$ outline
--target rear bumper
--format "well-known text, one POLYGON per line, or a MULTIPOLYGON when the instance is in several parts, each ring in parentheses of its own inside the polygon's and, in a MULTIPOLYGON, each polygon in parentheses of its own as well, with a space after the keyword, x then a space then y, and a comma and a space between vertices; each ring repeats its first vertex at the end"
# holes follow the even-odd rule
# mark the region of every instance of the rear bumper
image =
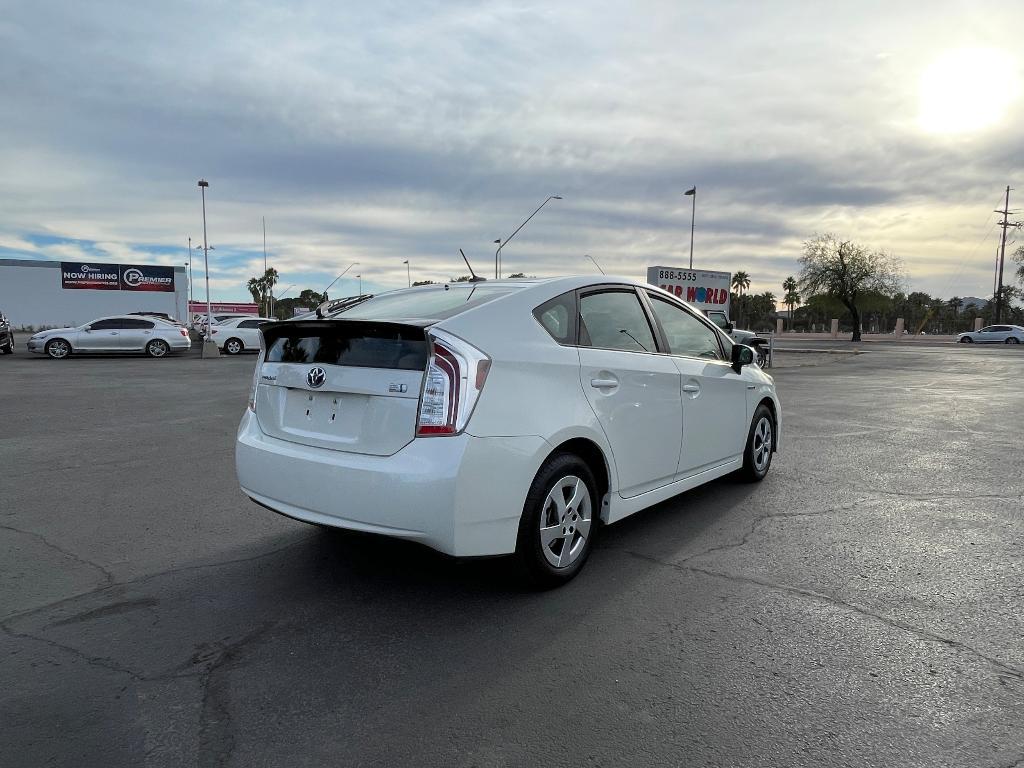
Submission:
POLYGON ((266 436, 252 413, 247 411, 240 424, 236 446, 236 468, 241 489, 255 502, 293 518, 308 522, 414 540, 453 556, 480 556, 513 553, 525 496, 541 462, 551 448, 541 437, 508 437, 478 438, 465 434, 454 437, 415 439, 392 456, 371 456, 311 447, 266 436))

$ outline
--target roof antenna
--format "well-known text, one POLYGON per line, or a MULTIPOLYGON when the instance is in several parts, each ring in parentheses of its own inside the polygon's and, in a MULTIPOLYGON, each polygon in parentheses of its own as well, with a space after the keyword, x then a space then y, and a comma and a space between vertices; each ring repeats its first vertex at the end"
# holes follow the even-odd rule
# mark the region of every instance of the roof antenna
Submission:
POLYGON ((470 272, 471 276, 470 282, 476 283, 477 282, 482 282, 486 280, 486 278, 478 277, 475 273, 470 263, 464 253, 462 248, 459 248, 459 251, 467 266, 470 272))

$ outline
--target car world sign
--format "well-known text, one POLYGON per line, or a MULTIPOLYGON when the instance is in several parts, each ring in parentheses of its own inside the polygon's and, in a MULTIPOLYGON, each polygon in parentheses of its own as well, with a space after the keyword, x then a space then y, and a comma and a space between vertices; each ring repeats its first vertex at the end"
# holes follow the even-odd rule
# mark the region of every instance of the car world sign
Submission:
POLYGON ((62 288, 67 289, 146 291, 157 291, 174 292, 174 273, 172 267, 144 265, 123 265, 94 263, 75 263, 61 262, 61 276, 62 288))
POLYGON ((728 314, 730 298, 730 284, 731 276, 729 272, 702 270, 660 266, 648 267, 647 281, 704 310, 715 309, 722 309, 728 314))

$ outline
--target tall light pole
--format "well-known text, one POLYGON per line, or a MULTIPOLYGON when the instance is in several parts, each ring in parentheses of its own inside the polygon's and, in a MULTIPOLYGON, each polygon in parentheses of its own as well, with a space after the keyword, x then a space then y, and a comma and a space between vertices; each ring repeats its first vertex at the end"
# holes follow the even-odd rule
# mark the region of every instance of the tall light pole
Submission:
POLYGON ((326 295, 332 286, 336 283, 354 266, 358 265, 360 262, 353 262, 341 273, 326 287, 323 292, 326 301, 327 296, 326 295))
POLYGON ((361 274, 357 274, 358 284, 358 295, 360 296, 362 295, 361 278, 361 274))
POLYGON ((197 184, 201 190, 202 201, 203 223, 204 241, 203 245, 206 289, 207 317, 207 332, 204 341, 203 352, 203 356, 213 356, 217 354, 216 346, 212 341, 210 330, 212 327, 212 311, 210 299, 209 278, 207 226, 205 208, 205 190, 210 185, 206 180, 200 179, 197 184), (210 351, 209 346, 213 345, 214 349, 210 351))
POLYGON ((693 249, 694 239, 695 217, 696 191, 697 192, 696 186, 693 186, 691 189, 687 190, 684 194, 692 197, 691 228, 690 258, 689 267, 692 271, 693 265, 693 249))
MULTIPOLYGON (((188 300, 190 304, 193 300, 192 285, 192 267, 191 265, 193 256, 191 242, 191 236, 188 239, 188 261, 187 265, 188 271, 188 300)), ((188 322, 191 322, 190 317, 188 322)))
POLYGON ((407 279, 408 287, 411 287, 411 269, 409 260, 405 260, 403 263, 407 266, 407 279))
POLYGON ((590 259, 601 273, 602 275, 606 274, 596 260, 589 254, 585 254, 583 258, 590 259))
POLYGON ((496 261, 495 265, 496 279, 500 279, 501 270, 500 269, 500 255, 501 251, 508 243, 546 204, 552 200, 562 200, 563 198, 557 195, 550 196, 528 217, 502 242, 498 240, 494 241, 499 244, 495 254, 496 261))

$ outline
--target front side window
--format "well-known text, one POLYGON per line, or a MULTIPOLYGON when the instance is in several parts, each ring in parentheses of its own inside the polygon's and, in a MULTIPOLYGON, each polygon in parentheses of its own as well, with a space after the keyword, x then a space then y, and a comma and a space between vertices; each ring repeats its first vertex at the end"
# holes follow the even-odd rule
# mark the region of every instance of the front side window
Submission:
POLYGON ((600 348, 631 351, 657 352, 654 337, 638 297, 633 291, 607 291, 584 295, 580 300, 580 345, 600 348))
POLYGON ((662 327, 671 354, 717 360, 724 359, 717 335, 712 329, 683 309, 655 295, 650 295, 651 303, 654 313, 662 327))
POLYGON ((111 318, 97 321, 94 322, 89 325, 89 329, 94 331, 101 330, 121 329, 122 327, 123 320, 111 318))

